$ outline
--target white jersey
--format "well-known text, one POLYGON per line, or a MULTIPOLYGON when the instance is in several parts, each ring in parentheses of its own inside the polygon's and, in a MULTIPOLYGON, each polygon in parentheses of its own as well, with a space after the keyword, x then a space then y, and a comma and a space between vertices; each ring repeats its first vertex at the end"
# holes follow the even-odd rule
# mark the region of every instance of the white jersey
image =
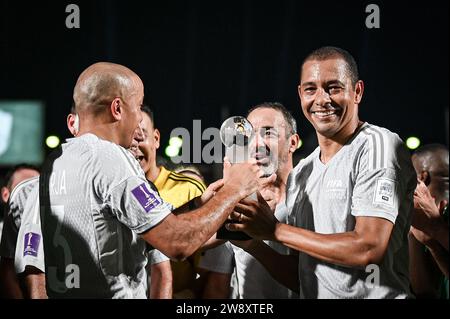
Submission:
POLYGON ((14 261, 16 273, 20 274, 24 272, 27 266, 32 266, 38 269, 42 272, 45 272, 45 267, 42 234, 40 218, 39 201, 39 186, 36 182, 36 185, 31 191, 23 211, 21 227, 19 229, 14 261))
POLYGON ((299 289, 301 298, 403 298, 410 297, 408 270, 408 241, 407 237, 410 225, 413 194, 416 184, 416 175, 410 159, 410 155, 397 135, 383 128, 365 123, 350 141, 325 165, 320 160, 320 148, 316 149, 313 153, 296 166, 288 179, 287 196, 286 202, 289 212, 289 224, 323 234, 330 234, 354 231, 355 217, 364 216, 383 218, 395 224, 384 259, 379 268, 379 277, 374 279, 375 272, 374 268, 364 269, 345 267, 325 262, 301 252, 299 254, 299 289))
POLYGON ((87 134, 67 141, 51 166, 51 175, 46 172, 42 174, 40 205, 46 209, 41 212, 42 231, 44 245, 47 292, 49 297, 102 298, 146 298, 146 282, 147 278, 145 270, 147 244, 138 235, 147 231, 162 221, 172 211, 172 206, 164 202, 148 182, 139 164, 128 151, 116 144, 100 139, 92 134, 87 134))
MULTIPOLYGON (((211 271, 228 274, 232 274, 234 270, 235 278, 234 285, 232 288, 233 293, 231 297, 238 299, 280 299, 297 298, 296 294, 275 280, 261 264, 251 255, 242 249, 228 242, 224 244, 206 251, 202 257, 199 267, 211 271)), ((263 241, 269 246, 281 254, 285 255, 289 254, 289 248, 277 242, 269 241, 263 241)), ((287 213, 286 207, 283 203, 276 206, 275 215, 280 222, 286 223, 287 213)))
POLYGON ((35 178, 28 179, 18 184, 11 193, 8 204, 8 209, 3 228, 2 237, 0 247, 0 256, 14 259, 17 240, 18 236, 18 232, 21 226, 22 220, 22 215, 30 193, 32 189, 38 185, 38 177, 33 177, 35 178))

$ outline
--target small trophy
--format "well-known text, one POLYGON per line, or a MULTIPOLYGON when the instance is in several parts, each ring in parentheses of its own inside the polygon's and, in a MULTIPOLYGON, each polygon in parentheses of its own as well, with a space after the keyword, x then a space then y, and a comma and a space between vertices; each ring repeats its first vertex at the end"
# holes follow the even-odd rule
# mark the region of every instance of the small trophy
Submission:
MULTIPOLYGON (((240 116, 235 116, 224 121, 221 127, 220 132, 221 140, 225 147, 225 154, 226 156, 232 164, 237 163, 241 163, 249 160, 251 156, 250 146, 252 142, 254 135, 253 125, 244 117, 240 116)), ((232 232, 227 230, 223 224, 222 227, 217 231, 217 239, 234 240, 248 240, 252 238, 243 232, 232 232)), ((248 197, 256 200, 256 194, 253 194, 248 197)), ((230 224, 230 221, 225 222, 230 224)))

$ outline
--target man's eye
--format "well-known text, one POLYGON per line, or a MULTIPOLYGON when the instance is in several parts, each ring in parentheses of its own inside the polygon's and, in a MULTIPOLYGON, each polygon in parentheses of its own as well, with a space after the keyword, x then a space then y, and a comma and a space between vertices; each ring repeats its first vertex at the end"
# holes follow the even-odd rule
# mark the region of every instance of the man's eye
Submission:
POLYGON ((334 86, 329 88, 329 92, 333 94, 333 93, 337 93, 340 92, 341 88, 341 87, 334 86))

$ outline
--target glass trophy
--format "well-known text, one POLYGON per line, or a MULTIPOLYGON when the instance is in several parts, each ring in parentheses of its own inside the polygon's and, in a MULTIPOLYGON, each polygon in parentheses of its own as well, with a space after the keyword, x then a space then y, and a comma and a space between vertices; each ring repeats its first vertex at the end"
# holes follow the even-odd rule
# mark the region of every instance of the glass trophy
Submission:
MULTIPOLYGON (((253 125, 244 117, 240 116, 235 116, 224 121, 221 127, 220 132, 221 140, 225 147, 225 155, 232 164, 245 162, 249 160, 251 156, 251 151, 250 146, 252 142, 254 135, 253 125)), ((217 239, 234 240, 248 240, 252 238, 243 232, 233 232, 229 231, 225 228, 225 224, 230 223, 230 221, 226 221, 226 223, 217 231, 217 239)), ((256 200, 256 194, 251 194, 249 198, 256 200)))

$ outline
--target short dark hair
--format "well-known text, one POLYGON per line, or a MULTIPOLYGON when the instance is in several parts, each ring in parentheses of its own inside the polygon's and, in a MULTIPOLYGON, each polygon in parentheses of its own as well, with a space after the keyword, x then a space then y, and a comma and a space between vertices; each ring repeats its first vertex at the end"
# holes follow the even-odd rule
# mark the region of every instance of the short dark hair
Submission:
POLYGON ((337 47, 329 46, 325 46, 311 52, 304 60, 302 64, 302 70, 304 64, 309 61, 314 60, 322 61, 325 60, 338 57, 343 59, 347 65, 347 71, 350 78, 353 86, 358 82, 359 78, 359 73, 357 64, 353 56, 347 51, 343 49, 337 47))
POLYGON ((252 112, 257 109, 262 108, 266 108, 273 109, 281 113, 289 129, 287 133, 290 134, 286 137, 289 137, 297 133, 297 125, 296 121, 292 115, 286 108, 284 105, 278 102, 264 102, 255 106, 254 106, 248 111, 247 116, 252 112))
POLYGON ((18 171, 24 169, 29 169, 34 170, 38 172, 40 172, 40 170, 37 166, 30 164, 25 163, 21 163, 14 166, 7 171, 3 180, 2 187, 6 187, 8 188, 11 186, 12 180, 13 175, 18 171))
POLYGON ((151 109, 148 105, 145 104, 141 106, 141 111, 148 115, 152 123, 154 128, 155 128, 155 124, 153 111, 151 109))

